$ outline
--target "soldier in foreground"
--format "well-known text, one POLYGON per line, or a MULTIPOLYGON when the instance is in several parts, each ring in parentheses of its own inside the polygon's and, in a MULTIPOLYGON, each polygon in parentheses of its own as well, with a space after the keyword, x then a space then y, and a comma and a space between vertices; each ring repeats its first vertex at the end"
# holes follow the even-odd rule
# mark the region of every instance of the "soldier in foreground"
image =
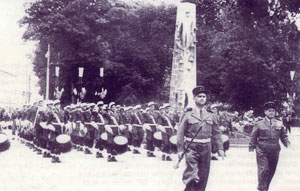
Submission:
POLYGON ((216 141, 216 143, 219 153, 223 159, 224 154, 223 149, 221 138, 221 132, 219 128, 218 123, 213 113, 208 112, 205 107, 207 99, 205 90, 203 86, 199 86, 193 89, 193 97, 194 95, 195 106, 192 110, 185 112, 179 124, 177 136, 177 142, 178 152, 179 158, 182 158, 185 153, 186 164, 186 168, 183 175, 183 181, 186 185, 185 191, 205 191, 209 174, 211 158, 211 140, 213 137, 216 141), (183 142, 185 138, 186 142, 183 142))
POLYGON ((258 172, 258 191, 268 191, 272 178, 275 173, 279 157, 280 147, 279 142, 279 138, 285 147, 289 147, 290 143, 282 122, 279 120, 275 119, 275 102, 267 102, 264 106, 265 117, 258 121, 254 124, 254 128, 252 132, 250 141, 249 146, 249 151, 252 152, 256 149, 256 153, 258 172))

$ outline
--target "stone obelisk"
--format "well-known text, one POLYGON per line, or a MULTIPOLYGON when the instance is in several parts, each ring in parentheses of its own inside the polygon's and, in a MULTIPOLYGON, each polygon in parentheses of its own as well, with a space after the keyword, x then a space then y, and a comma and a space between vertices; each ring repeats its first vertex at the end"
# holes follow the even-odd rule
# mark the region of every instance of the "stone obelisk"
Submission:
POLYGON ((178 110, 182 110, 185 106, 193 106, 193 99, 192 90, 196 85, 196 21, 196 4, 191 2, 181 1, 177 7, 177 13, 176 22, 175 37, 173 54, 172 69, 170 89, 170 103, 172 107, 178 110))

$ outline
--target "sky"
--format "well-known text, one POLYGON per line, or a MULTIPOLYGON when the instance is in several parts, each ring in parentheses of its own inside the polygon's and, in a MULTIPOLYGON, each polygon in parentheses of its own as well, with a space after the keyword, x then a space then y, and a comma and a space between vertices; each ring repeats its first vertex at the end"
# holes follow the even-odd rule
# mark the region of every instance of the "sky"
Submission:
POLYGON ((18 22, 25 14, 25 10, 23 5, 25 2, 29 2, 29 0, 0 0, 0 70, 10 73, 17 77, 11 77, 4 74, 0 72, 0 81, 3 81, 0 84, 0 103, 6 101, 17 100, 16 102, 20 103, 24 103, 24 98, 21 93, 28 90, 28 86, 27 82, 29 78, 28 75, 31 75, 31 89, 34 98, 31 100, 37 99, 38 95, 38 90, 35 86, 37 79, 32 71, 32 67, 31 60, 33 57, 35 46, 35 42, 25 42, 22 40, 22 36, 26 28, 20 28, 18 22))

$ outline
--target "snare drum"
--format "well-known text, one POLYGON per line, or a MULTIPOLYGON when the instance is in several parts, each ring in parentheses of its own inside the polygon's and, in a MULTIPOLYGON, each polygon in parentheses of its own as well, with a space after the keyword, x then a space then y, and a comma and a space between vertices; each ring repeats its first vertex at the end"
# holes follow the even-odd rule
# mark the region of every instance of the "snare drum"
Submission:
POLYGON ((156 132, 155 132, 153 136, 154 136, 154 146, 159 147, 157 148, 161 148, 162 144, 162 132, 160 131, 156 132))
POLYGON ((106 132, 104 132, 100 135, 100 139, 99 148, 101 147, 102 148, 106 148, 106 147, 108 143, 108 136, 106 132))
POLYGON ((61 134, 56 137, 56 141, 58 145, 58 149, 60 153, 61 152, 63 153, 71 151, 72 145, 71 141, 71 137, 67 134, 61 134))
POLYGON ((6 134, 1 132, 0 133, 0 152, 4 151, 8 149, 9 149, 10 145, 10 143, 6 134))
POLYGON ((224 151, 227 151, 229 148, 229 139, 228 135, 222 134, 221 137, 223 143, 223 147, 224 151))
POLYGON ((118 154, 122 154, 126 152, 128 147, 128 139, 124 136, 115 136, 113 140, 113 148, 114 146, 113 150, 114 148, 118 154))

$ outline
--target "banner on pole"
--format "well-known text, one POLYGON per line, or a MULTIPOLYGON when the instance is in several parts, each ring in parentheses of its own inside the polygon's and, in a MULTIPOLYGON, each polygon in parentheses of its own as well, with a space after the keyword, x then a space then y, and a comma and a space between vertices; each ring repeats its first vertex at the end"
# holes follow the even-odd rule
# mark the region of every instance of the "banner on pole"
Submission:
POLYGON ((83 76, 84 68, 83 67, 79 67, 79 73, 78 75, 81 79, 83 76))
POLYGON ((59 72, 60 68, 61 67, 57 66, 55 68, 55 76, 58 77, 59 77, 59 72))
POLYGON ((100 69, 100 77, 103 77, 104 75, 104 68, 102 66, 100 69))

